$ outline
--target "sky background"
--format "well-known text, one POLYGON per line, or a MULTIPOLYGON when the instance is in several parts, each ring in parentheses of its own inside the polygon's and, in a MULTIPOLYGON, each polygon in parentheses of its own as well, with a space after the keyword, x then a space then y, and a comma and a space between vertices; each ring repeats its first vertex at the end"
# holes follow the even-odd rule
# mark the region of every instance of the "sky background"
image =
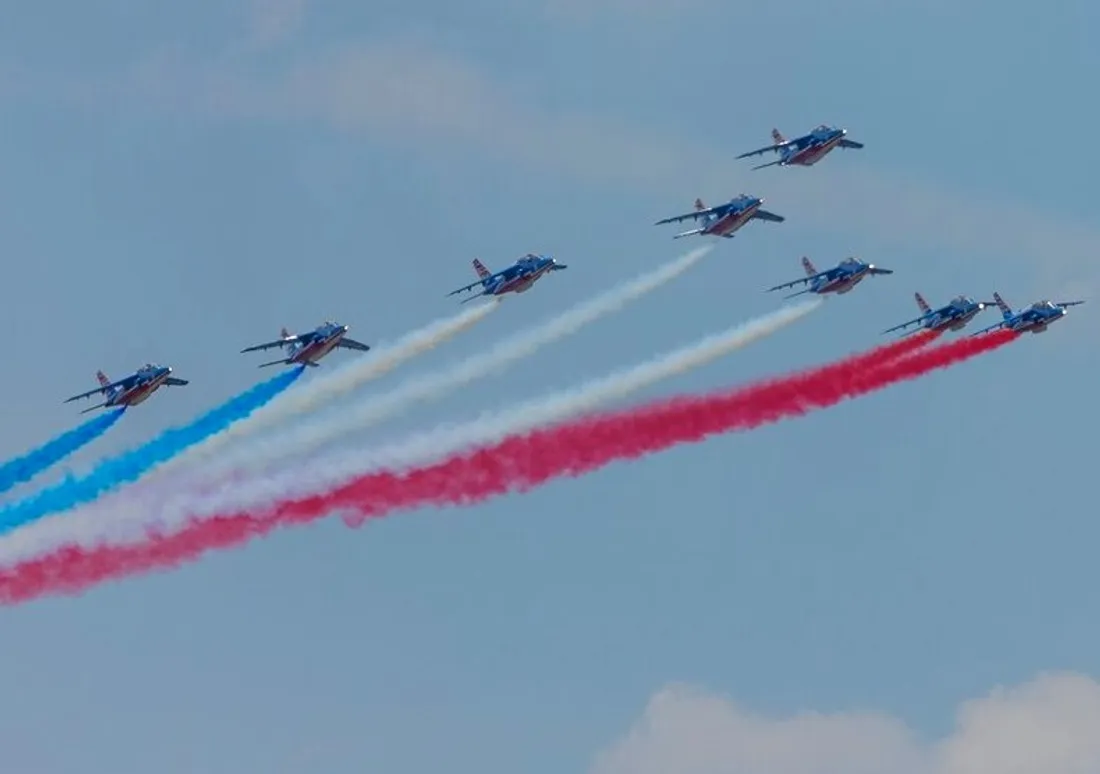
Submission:
MULTIPOLYGON (((764 288, 801 275, 801 254, 825 267, 852 253, 894 270, 769 339, 645 394, 709 390, 836 357, 881 341, 880 330, 915 316, 914 290, 938 306, 959 292, 987 298, 996 289, 1017 308, 1041 297, 1094 299, 1100 278, 1092 76, 1100 70, 1096 3, 839 1, 733 5, 712 0, 259 1, 6 3, 0 26, 0 230, 5 258, 4 456, 17 454, 74 424, 77 410, 61 400, 93 386, 96 368, 121 377, 147 360, 169 363, 191 386, 162 392, 69 462, 74 470, 193 417, 261 377, 241 347, 333 317, 373 345, 454 311, 446 292, 473 280, 473 256, 498 269, 527 251, 547 252, 571 265, 463 336, 387 377, 375 390, 447 364, 693 248, 653 221, 750 191, 788 221, 750 225, 676 282, 503 374, 377 429, 364 444, 593 378, 776 308, 764 288), (816 168, 750 171, 732 156, 767 144, 772 126, 793 137, 824 121, 844 125, 865 150, 835 152, 816 168)), ((176 571, 103 585, 78 598, 45 599, 0 613, 0 745, 4 770, 20 774, 455 772, 549 774, 823 774, 827 772, 1078 774, 1100 770, 1100 578, 1093 451, 1099 311, 1086 304, 1050 331, 949 371, 796 421, 706 442, 472 508, 414 511, 350 531, 338 520, 283 533, 176 571)))

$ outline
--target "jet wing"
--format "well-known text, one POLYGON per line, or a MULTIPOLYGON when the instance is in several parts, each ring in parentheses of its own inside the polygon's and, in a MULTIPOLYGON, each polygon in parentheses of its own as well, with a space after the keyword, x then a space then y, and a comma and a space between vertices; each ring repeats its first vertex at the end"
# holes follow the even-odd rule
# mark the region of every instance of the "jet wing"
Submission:
POLYGON ((869 269, 868 273, 875 275, 887 275, 895 273, 893 270, 876 267, 869 269))
POLYGON ((654 223, 654 225, 662 225, 677 222, 681 222, 690 218, 692 219, 713 214, 718 214, 728 212, 730 208, 728 204, 712 207, 662 219, 654 223))
POLYGON ((365 352, 370 350, 370 346, 345 337, 340 340, 337 345, 338 348, 345 348, 353 350, 365 352))
POLYGON ((772 166, 779 165, 783 164, 783 159, 778 160, 754 166, 751 168, 753 171, 765 168, 772 166))
POLYGON ((786 217, 769 212, 765 210, 757 209, 752 216, 755 219, 772 222, 784 222, 786 217))
POLYGON ((972 337, 998 329, 1005 327, 1009 323, 1015 320, 1003 320, 969 335, 972 337))
POLYGON ((125 389, 132 385, 137 377, 135 374, 122 379, 75 396, 68 398, 65 402, 69 402, 90 397, 97 394, 104 393, 112 389, 120 387, 125 389))
POLYGON ((1063 307, 1068 307, 1083 304, 1086 302, 1083 300, 1079 300, 1077 301, 1058 301, 1054 302, 1056 306, 1063 307))
POLYGON ((455 290, 454 290, 447 294, 449 296, 454 295, 471 290, 479 286, 481 286, 486 282, 490 282, 498 279, 505 274, 505 270, 501 270, 455 290))
POLYGON ((293 361, 289 358, 281 359, 260 364, 258 367, 261 368, 282 364, 289 364, 293 361))
POLYGON ((931 312, 930 314, 925 314, 906 322, 895 326, 884 331, 883 334, 905 329, 910 326, 921 322, 931 316, 931 312))
POLYGON ((287 338, 272 341, 248 347, 241 350, 241 353, 259 351, 282 346, 289 343, 300 341, 303 337, 296 335, 287 338))
POLYGON ((769 288, 767 292, 771 292, 796 286, 800 284, 809 283, 822 277, 826 276, 827 272, 820 272, 820 273, 810 276, 803 277, 793 281, 788 282, 769 288))
POLYGON ((177 386, 185 386, 189 384, 190 381, 174 377, 169 377, 164 380, 164 385, 177 386))
POLYGON ((741 159, 759 155, 769 152, 775 152, 791 146, 797 142, 794 140, 786 140, 788 141, 767 146, 748 152, 740 154, 735 158, 741 159))
POLYGON ((839 147, 853 149, 860 149, 864 148, 864 144, 859 142, 846 139, 841 139, 838 143, 839 147))

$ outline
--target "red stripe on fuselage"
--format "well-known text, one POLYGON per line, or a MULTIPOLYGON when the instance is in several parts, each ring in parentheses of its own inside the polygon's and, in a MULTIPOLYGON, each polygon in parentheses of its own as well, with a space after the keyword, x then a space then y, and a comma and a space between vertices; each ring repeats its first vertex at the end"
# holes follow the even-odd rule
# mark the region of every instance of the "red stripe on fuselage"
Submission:
POLYGON ((514 292, 518 293, 523 292, 530 288, 533 284, 551 268, 550 263, 531 274, 525 275, 509 280, 497 288, 493 295, 498 295, 509 292, 514 292))
POLYGON ((787 162, 788 165, 796 165, 811 166, 819 161, 828 153, 835 148, 842 138, 839 136, 821 145, 811 146, 806 148, 793 154, 787 162))
POLYGON ((307 362, 317 362, 328 354, 334 349, 346 333, 341 331, 336 333, 327 339, 312 342, 304 347, 293 355, 290 359, 292 363, 301 364, 307 362))
POLYGON ((109 405, 118 406, 136 406, 148 399, 164 382, 170 375, 166 373, 145 384, 137 386, 116 396, 115 400, 109 403, 109 405))
POLYGON ((827 285, 824 292, 844 293, 849 291, 861 282, 867 273, 861 273, 841 280, 837 280, 827 285))
POLYGON ((762 205, 756 204, 742 211, 728 214, 720 218, 708 227, 704 233, 722 236, 733 233, 747 223, 754 213, 762 205))

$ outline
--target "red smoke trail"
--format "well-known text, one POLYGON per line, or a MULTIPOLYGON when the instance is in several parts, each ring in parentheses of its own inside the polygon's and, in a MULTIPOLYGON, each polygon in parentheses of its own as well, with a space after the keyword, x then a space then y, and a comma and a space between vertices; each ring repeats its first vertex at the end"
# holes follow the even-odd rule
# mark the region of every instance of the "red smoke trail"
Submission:
POLYGON ((632 458, 723 432, 746 429, 829 406, 965 360, 1009 343, 1018 334, 997 332, 919 351, 932 337, 917 335, 828 366, 718 394, 677 398, 537 430, 402 473, 385 472, 365 475, 329 493, 276 504, 264 513, 243 513, 199 519, 170 534, 149 534, 146 542, 92 547, 69 546, 0 571, 0 601, 9 605, 52 593, 74 593, 105 580, 171 567, 199 557, 206 551, 238 545, 280 527, 313 521, 339 510, 354 511, 359 521, 398 509, 435 504, 467 504, 511 491, 524 491, 556 477, 581 475, 618 459, 632 458))

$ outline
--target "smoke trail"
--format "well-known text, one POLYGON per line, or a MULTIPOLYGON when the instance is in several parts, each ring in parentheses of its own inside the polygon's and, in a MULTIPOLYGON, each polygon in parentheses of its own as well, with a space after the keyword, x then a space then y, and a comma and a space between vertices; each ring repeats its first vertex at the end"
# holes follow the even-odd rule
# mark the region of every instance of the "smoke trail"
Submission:
POLYGON ((224 471, 258 471, 287 456, 299 457, 346 433, 359 430, 396 415, 417 403, 440 397, 458 388, 502 369, 511 363, 531 355, 544 346, 579 331, 583 327, 658 288, 685 272, 705 256, 714 246, 706 245, 566 312, 541 325, 510 337, 488 351, 471 357, 451 368, 396 387, 391 391, 352 407, 342 407, 312 422, 289 429, 273 437, 266 437, 231 451, 216 461, 216 469, 224 471))
POLYGON ((78 518, 45 518, 9 536, 0 545, 0 560, 9 561, 39 553, 68 540, 91 543, 108 533, 112 542, 141 538, 147 529, 170 530, 194 516, 262 506, 292 496, 299 491, 320 491, 344 482, 377 466, 422 463, 470 445, 487 443, 505 436, 580 414, 710 362, 775 332, 809 314, 821 303, 817 299, 750 321, 634 367, 560 393, 535 399, 503 412, 490 414, 454 428, 447 427, 417 436, 396 446, 365 454, 359 449, 344 449, 320 459, 294 463, 281 475, 233 483, 201 493, 181 481, 180 496, 165 498, 164 487, 152 482, 120 492, 116 498, 105 498, 82 510, 78 518))
POLYGON ((83 478, 69 477, 57 485, 0 509, 0 533, 7 532, 51 513, 64 511, 94 499, 107 491, 134 480, 187 447, 223 430, 232 423, 248 415, 287 388, 301 375, 303 367, 283 372, 235 397, 185 426, 168 430, 139 448, 102 462, 83 478))
POLYGON ((0 465, 0 493, 6 492, 18 485, 26 482, 104 434, 125 413, 125 407, 95 416, 79 426, 66 432, 43 445, 23 455, 0 465))
POLYGON ((360 519, 381 516, 394 510, 433 504, 467 504, 512 491, 524 491, 557 477, 581 475, 620 459, 633 458, 730 430, 746 429, 787 416, 796 416, 949 366, 997 348, 1015 339, 1018 334, 1003 331, 956 341, 867 368, 850 368, 858 358, 784 379, 776 379, 716 395, 678 398, 510 437, 493 446, 475 449, 429 466, 400 473, 384 472, 362 477, 330 493, 284 502, 265 513, 225 515, 197 521, 172 534, 151 533, 143 543, 89 547, 70 546, 0 571, 0 599, 9 605, 49 593, 75 593, 104 580, 182 564, 212 549, 233 547, 280 527, 314 521, 335 510, 354 509, 360 519))
POLYGON ((493 302, 466 309, 460 313, 434 322, 410 333, 391 344, 377 346, 370 354, 360 357, 292 392, 285 392, 243 421, 191 448, 162 466, 157 474, 206 458, 228 443, 274 424, 287 417, 312 410, 354 390, 372 380, 380 377, 407 361, 445 342, 481 321, 497 308, 497 303, 493 302))

